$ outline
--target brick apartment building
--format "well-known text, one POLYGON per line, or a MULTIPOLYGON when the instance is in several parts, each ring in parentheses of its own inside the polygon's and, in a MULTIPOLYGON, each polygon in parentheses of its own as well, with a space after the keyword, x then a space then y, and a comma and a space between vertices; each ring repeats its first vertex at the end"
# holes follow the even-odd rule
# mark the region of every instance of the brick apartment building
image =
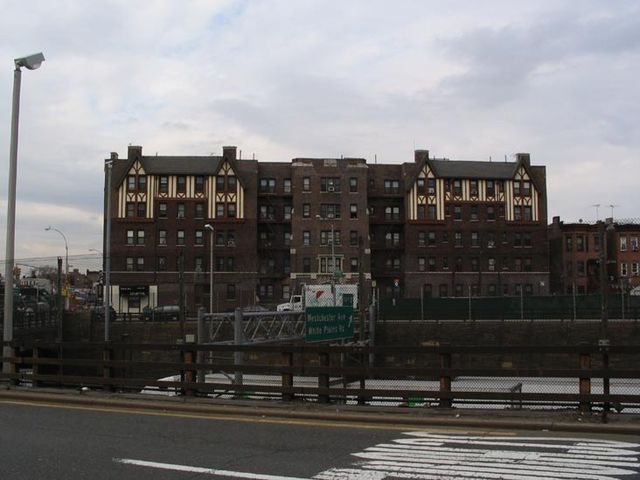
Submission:
POLYGON ((640 222, 607 220, 603 222, 591 223, 580 222, 574 223, 565 223, 555 216, 549 230, 550 252, 551 292, 555 294, 592 294, 601 292, 602 278, 600 263, 606 255, 606 290, 611 293, 623 291, 630 292, 635 289, 640 290, 640 222))
POLYGON ((111 245, 112 304, 120 311, 137 312, 146 306, 177 304, 182 289, 188 311, 209 305, 210 278, 214 286, 214 311, 227 311, 237 306, 280 303, 305 284, 337 282, 360 284, 365 304, 374 290, 382 297, 444 296, 546 294, 549 290, 546 189, 545 167, 531 165, 529 154, 518 154, 514 162, 454 161, 430 158, 427 150, 417 150, 413 161, 400 164, 369 164, 362 158, 319 159, 299 157, 287 162, 266 162, 237 158, 236 147, 224 147, 222 156, 193 157, 143 156, 141 147, 130 146, 127 160, 112 154, 109 160, 112 186, 111 245))

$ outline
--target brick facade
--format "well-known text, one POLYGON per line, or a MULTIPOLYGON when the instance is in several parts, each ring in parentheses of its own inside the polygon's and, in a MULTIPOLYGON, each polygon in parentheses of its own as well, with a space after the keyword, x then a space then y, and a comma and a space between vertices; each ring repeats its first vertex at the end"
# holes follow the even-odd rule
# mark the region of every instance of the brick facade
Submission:
POLYGON ((302 284, 329 283, 335 275, 338 282, 360 284, 365 305, 373 291, 388 297, 495 295, 545 294, 549 291, 546 190, 545 167, 530 165, 529 154, 518 154, 514 162, 471 162, 429 158, 428 151, 418 150, 412 162, 393 164, 369 164, 362 158, 319 159, 298 157, 288 162, 261 162, 236 158, 236 147, 224 147, 222 156, 196 157, 143 156, 141 147, 130 146, 127 160, 112 155, 111 275, 112 301, 117 310, 135 312, 146 306, 177 304, 182 282, 188 312, 209 305, 210 252, 213 247, 214 310, 223 311, 256 303, 272 305, 297 292, 302 284), (204 227, 213 225, 214 233, 204 227))

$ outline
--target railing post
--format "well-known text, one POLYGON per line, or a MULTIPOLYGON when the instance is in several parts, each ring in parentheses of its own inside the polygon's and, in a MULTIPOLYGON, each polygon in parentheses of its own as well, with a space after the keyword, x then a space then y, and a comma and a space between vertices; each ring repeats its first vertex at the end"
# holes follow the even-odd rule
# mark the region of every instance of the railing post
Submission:
POLYGON ((37 389, 39 381, 35 379, 39 374, 40 369, 39 368, 40 349, 37 345, 33 345, 32 358, 33 359, 32 366, 32 387, 37 389))
POLYGON ((607 418, 611 403, 609 398, 610 392, 609 356, 610 339, 600 339, 598 342, 599 347, 602 354, 602 366, 604 371, 603 378, 603 391, 604 399, 603 403, 602 422, 607 424, 607 418))
MULTIPOLYGON (((243 323, 243 313, 241 308, 236 308, 234 315, 234 345, 238 346, 244 344, 243 323)), ((242 366, 244 362, 244 352, 236 350, 234 353, 234 364, 237 366, 242 366)), ((243 385, 243 374, 241 370, 236 370, 234 374, 234 385, 243 385)), ((241 396, 243 392, 239 391, 236 391, 236 395, 241 396)))
POLYGON ((442 370, 450 370, 452 363, 452 358, 451 353, 447 347, 441 344, 440 347, 441 347, 439 355, 441 372, 440 377, 440 385, 439 392, 441 393, 439 404, 441 408, 452 408, 452 399, 450 398, 451 390, 451 379, 450 372, 446 372, 442 370), (447 396, 447 399, 442 397, 447 396))
MULTIPOLYGON (((318 380, 318 387, 321 389, 329 389, 329 375, 327 372, 319 373, 318 380)), ((328 367, 330 364, 330 354, 327 352, 319 352, 319 362, 321 367, 328 367)), ((319 394, 318 399, 318 403, 329 403, 330 397, 328 394, 319 394)))
POLYGON ((106 343, 104 347, 103 354, 103 360, 105 363, 103 366, 103 378, 105 379, 104 386, 105 391, 113 391, 114 389, 113 383, 108 380, 113 379, 113 370, 112 366, 108 363, 112 362, 114 355, 114 351, 110 343, 106 343))
MULTIPOLYGON (((199 308, 197 315, 197 337, 196 341, 198 346, 202 346, 204 342, 205 333, 204 322, 204 318, 205 312, 204 308, 199 308)), ((205 383, 205 371, 200 365, 197 369, 197 383, 205 383)), ((197 363, 201 365, 204 363, 205 357, 204 351, 198 348, 197 355, 197 363)))
MULTIPOLYGON (((591 395, 591 378, 586 376, 579 378, 579 391, 580 395, 591 395)), ((580 353, 579 360, 580 365, 580 369, 588 373, 591 368, 591 357, 590 353, 580 353)), ((591 405, 589 401, 585 400, 580 400, 579 404, 579 408, 581 412, 586 413, 591 410, 591 405)))
MULTIPOLYGON (((192 383, 195 381, 196 373, 192 368, 186 367, 184 373, 184 383, 192 383)), ((186 364, 192 364, 194 360, 194 354, 192 350, 183 351, 183 362, 186 364)), ((186 396, 195 396, 195 390, 189 387, 185 387, 184 390, 186 396)))
MULTIPOLYGON (((289 402, 295 400, 295 395, 290 392, 284 392, 284 389, 289 389, 293 387, 293 372, 286 372, 282 374, 282 388, 283 386, 282 400, 289 402)), ((291 368, 293 365, 293 352, 282 352, 282 358, 284 366, 291 368)))

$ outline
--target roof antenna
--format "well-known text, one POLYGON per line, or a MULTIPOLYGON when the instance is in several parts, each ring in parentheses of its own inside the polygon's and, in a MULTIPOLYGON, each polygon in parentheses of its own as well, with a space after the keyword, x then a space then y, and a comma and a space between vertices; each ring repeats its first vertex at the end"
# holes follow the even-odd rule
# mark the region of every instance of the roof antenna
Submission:
POLYGON ((505 164, 507 161, 507 156, 505 153, 504 158, 505 164))
POLYGON ((377 164, 377 154, 374 154, 374 164, 378 165, 377 164))
POLYGON ((596 221, 599 221, 599 208, 601 204, 594 204, 591 206, 595 207, 596 213, 596 221))
POLYGON ((253 153, 252 156, 252 160, 255 160, 255 153, 253 153))
POLYGON ((615 205, 611 204, 607 206, 609 206, 610 207, 611 211, 611 217, 613 220, 614 216, 614 208, 615 208, 619 205, 615 205))
POLYGON ((239 153, 239 160, 242 160, 242 151, 240 148, 239 153))
POLYGON ((489 162, 492 162, 492 156, 489 156, 489 162))

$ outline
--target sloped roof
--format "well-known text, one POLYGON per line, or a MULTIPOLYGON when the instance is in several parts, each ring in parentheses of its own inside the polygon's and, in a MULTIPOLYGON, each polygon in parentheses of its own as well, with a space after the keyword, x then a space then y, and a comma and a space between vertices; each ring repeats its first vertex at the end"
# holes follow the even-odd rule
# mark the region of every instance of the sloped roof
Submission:
POLYGON ((210 156, 206 157, 202 156, 142 156, 140 161, 146 173, 154 175, 169 175, 173 174, 188 175, 213 175, 217 173, 223 158, 220 156, 210 156))
POLYGON ((461 178, 494 179, 510 179, 514 178, 518 166, 518 162, 497 162, 475 161, 460 161, 440 160, 430 159, 429 162, 432 166, 437 176, 443 178, 461 178))

